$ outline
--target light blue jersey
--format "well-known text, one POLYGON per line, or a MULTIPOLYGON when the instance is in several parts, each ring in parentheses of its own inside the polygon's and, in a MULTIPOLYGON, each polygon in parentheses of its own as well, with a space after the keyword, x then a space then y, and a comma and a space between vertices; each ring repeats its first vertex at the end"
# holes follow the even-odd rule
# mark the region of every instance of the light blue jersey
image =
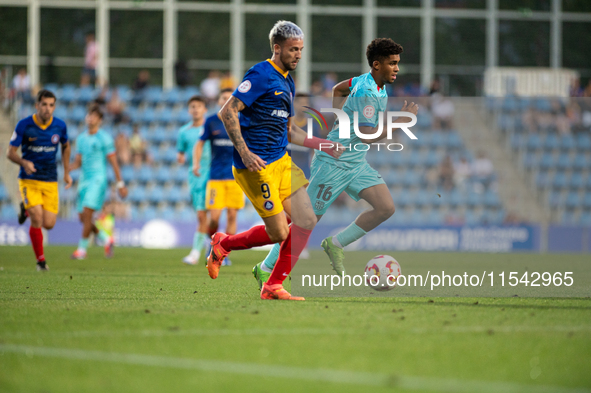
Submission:
POLYGON ((200 163, 200 170, 201 176, 198 177, 194 175, 192 170, 193 150, 194 146, 200 139, 204 132, 204 126, 194 127, 191 122, 180 128, 177 141, 177 152, 184 153, 188 167, 188 184, 193 206, 196 211, 205 211, 205 194, 207 182, 209 178, 211 159, 211 145, 209 140, 205 142, 200 163))
MULTIPOLYGON (((365 161, 366 151, 357 151, 352 147, 363 142, 355 133, 354 128, 354 113, 358 112, 358 126, 361 127, 365 126, 374 127, 378 126, 379 112, 386 112, 388 95, 386 89, 378 87, 370 72, 358 76, 349 80, 349 88, 351 92, 346 101, 342 109, 349 116, 350 122, 350 138, 344 139, 339 138, 339 126, 337 121, 328 135, 327 139, 331 141, 337 141, 344 145, 346 149, 338 160, 339 164, 359 164, 365 161)), ((322 161, 330 160, 332 162, 337 161, 328 154, 322 151, 316 151, 315 155, 322 161)))
POLYGON ((107 157, 115 152, 114 141, 111 135, 100 129, 96 134, 90 134, 87 130, 76 138, 76 154, 81 154, 81 173, 78 185, 78 191, 77 206, 78 212, 82 213, 85 208, 89 208, 95 211, 101 210, 103 204, 108 185, 107 176, 107 157))
POLYGON ((80 181, 81 182, 92 180, 107 181, 107 156, 115 153, 114 141, 111 135, 99 128, 98 133, 90 134, 87 130, 76 138, 76 154, 80 154, 82 159, 80 181))
MULTIPOLYGON (((177 151, 184 154, 186 159, 186 163, 188 166, 189 173, 192 174, 192 170, 193 150, 194 146, 199 140, 204 131, 204 126, 193 127, 192 122, 180 127, 177 140, 177 151)), ((204 145, 200 165, 200 173, 208 173, 209 171, 211 160, 211 151, 210 142, 206 141, 204 145)))

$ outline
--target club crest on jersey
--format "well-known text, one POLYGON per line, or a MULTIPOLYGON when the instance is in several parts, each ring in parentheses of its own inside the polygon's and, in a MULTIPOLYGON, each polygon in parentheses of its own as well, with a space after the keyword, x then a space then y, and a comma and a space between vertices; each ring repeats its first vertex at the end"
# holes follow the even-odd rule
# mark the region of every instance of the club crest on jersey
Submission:
POLYGON ((375 113, 375 109, 372 105, 368 105, 364 107, 363 112, 364 117, 369 119, 373 117, 375 113))
POLYGON ((266 201, 263 206, 266 210, 271 211, 274 207, 274 205, 272 201, 266 201))
POLYGON ((239 85, 238 90, 239 92, 244 93, 248 92, 251 89, 252 85, 250 81, 246 80, 239 85))
POLYGON ((323 201, 317 200, 315 203, 315 210, 322 210, 324 207, 325 203, 323 201))
POLYGON ((54 134, 53 136, 52 134, 51 141, 53 144, 57 144, 58 143, 60 138, 58 134, 54 134))

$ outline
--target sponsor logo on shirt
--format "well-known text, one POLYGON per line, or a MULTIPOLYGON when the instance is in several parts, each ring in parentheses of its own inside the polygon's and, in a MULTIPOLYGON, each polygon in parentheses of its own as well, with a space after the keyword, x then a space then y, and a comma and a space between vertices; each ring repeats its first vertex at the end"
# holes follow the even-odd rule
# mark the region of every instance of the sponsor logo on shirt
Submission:
POLYGON ((227 139, 216 139, 213 141, 213 145, 216 146, 220 146, 229 147, 233 146, 233 144, 231 140, 227 139))
POLYGON ((289 117, 289 113, 287 111, 281 110, 273 110, 272 114, 270 115, 278 117, 287 118, 289 117))
POLYGON ((29 142, 31 142, 35 141, 39 138, 36 137, 30 137, 28 138, 29 142))
POLYGON ((52 134, 51 141, 53 144, 57 144, 58 143, 60 138, 58 134, 54 134, 53 136, 52 134))
POLYGON ((28 150, 34 152, 38 153, 41 152, 54 152, 56 151, 56 147, 54 146, 28 146, 28 150))

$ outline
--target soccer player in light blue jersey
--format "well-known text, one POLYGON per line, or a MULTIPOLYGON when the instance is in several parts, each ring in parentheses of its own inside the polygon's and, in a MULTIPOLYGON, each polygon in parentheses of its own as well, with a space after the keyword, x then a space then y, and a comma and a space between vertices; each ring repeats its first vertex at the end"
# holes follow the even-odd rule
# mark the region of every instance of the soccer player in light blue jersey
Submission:
POLYGON ((108 190, 107 167, 107 161, 112 167, 117 181, 116 185, 119 195, 124 199, 127 195, 128 191, 121 177, 120 169, 116 159, 114 143, 112 136, 100 128, 103 118, 103 114, 99 106, 95 104, 89 107, 85 120, 88 129, 76 138, 76 153, 74 162, 71 168, 76 169, 80 168, 81 172, 78 184, 77 208, 80 221, 83 225, 82 235, 77 249, 70 258, 80 260, 86 258, 90 234, 93 233, 97 236, 103 236, 101 240, 105 247, 105 255, 111 258, 113 244, 112 240, 96 227, 93 221, 94 212, 102 210, 105 196, 108 190))
MULTIPOLYGON (((337 159, 323 151, 316 151, 311 166, 310 185, 306 188, 318 221, 343 190, 356 201, 363 199, 370 204, 371 208, 363 212, 345 229, 334 236, 324 239, 321 244, 327 254, 336 273, 340 275, 345 273, 343 248, 357 240, 389 218, 394 212, 394 202, 387 186, 378 172, 369 165, 365 158, 366 152, 349 148, 337 159)), ((343 110, 353 120, 356 111, 359 118, 359 131, 366 135, 376 134, 378 127, 379 113, 386 110, 387 102, 386 83, 393 83, 399 70, 400 55, 403 50, 402 46, 387 38, 374 39, 367 47, 366 56, 371 70, 367 73, 338 83, 333 89, 333 107, 343 110)), ((346 139, 339 138, 339 126, 336 122, 327 139, 345 146, 353 146, 359 143, 370 144, 386 137, 387 128, 383 126, 382 133, 376 138, 359 138, 351 128, 350 133, 351 137, 346 139)), ((265 260, 254 267, 253 273, 260 286, 265 283, 277 260, 279 249, 276 244, 265 260)), ((414 103, 405 103, 402 111, 410 112, 416 115, 419 107, 414 103)))
POLYGON ((207 213, 205 204, 206 200, 206 188, 209 177, 209 170, 211 159, 211 149, 209 141, 204 144, 200 165, 203 174, 200 176, 193 175, 193 149, 195 145, 200 139, 204 131, 205 116, 207 111, 205 99, 197 95, 190 98, 188 102, 188 110, 193 120, 180 128, 177 141, 177 162, 181 165, 188 165, 188 181, 193 207, 197 213, 198 225, 193 240, 193 244, 191 252, 183 260, 184 263, 194 265, 198 263, 203 248, 206 244, 208 229, 207 213))

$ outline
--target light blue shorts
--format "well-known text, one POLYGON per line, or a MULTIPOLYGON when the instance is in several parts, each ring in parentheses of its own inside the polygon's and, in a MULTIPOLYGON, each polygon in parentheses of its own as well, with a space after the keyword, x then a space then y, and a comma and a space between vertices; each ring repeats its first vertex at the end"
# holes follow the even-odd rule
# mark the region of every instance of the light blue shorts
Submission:
POLYGON ((78 186, 77 207, 78 212, 82 213, 85 207, 89 208, 95 211, 101 210, 103 205, 108 185, 107 180, 89 180, 91 179, 80 182, 78 186))
POLYGON ((188 184, 192 202, 195 211, 206 211, 206 191, 207 183, 209 179, 209 175, 204 175, 197 177, 191 174, 190 173, 188 184))
POLYGON ((315 155, 311 164, 311 170, 310 181, 307 191, 309 195, 316 215, 323 215, 329 207, 344 190, 355 202, 361 199, 359 195, 361 191, 370 187, 385 183, 380 174, 365 161, 352 169, 348 169, 343 166, 338 166, 331 162, 319 159, 315 155))

